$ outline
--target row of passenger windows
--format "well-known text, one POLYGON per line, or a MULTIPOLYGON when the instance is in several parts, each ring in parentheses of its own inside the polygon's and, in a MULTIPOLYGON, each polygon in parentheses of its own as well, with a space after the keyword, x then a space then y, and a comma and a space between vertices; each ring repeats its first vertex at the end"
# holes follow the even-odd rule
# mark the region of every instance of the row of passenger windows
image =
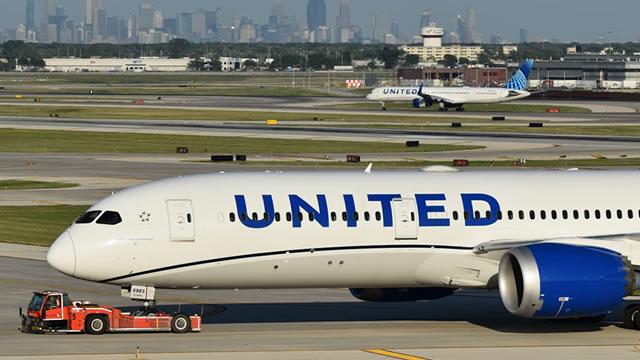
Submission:
MULTIPOLYGON (((229 220, 235 223, 237 216, 241 221, 245 221, 249 219, 249 214, 242 213, 238 216, 234 213, 229 213, 229 220)), ((258 213, 253 212, 250 217, 254 221, 265 219, 263 220, 270 221, 270 213, 264 213, 262 219, 259 219, 258 213)), ((366 210, 363 214, 364 221, 368 221, 372 220, 372 214, 366 210)), ((373 218, 377 221, 382 221, 382 214, 378 211, 373 214, 373 218)), ((282 220, 280 212, 276 212, 273 216, 273 221, 279 222, 282 220)), ((338 214, 335 212, 330 212, 330 220, 334 222, 338 220, 338 214)), ((291 222, 292 220, 292 213, 288 211, 285 215, 286 221, 291 222)), ((316 216, 312 213, 307 213, 309 221, 314 221, 316 216)), ((351 217, 357 221, 360 217, 360 213, 354 212, 351 217)), ((300 212, 297 215, 299 221, 304 221, 304 213, 300 212)), ((342 212, 341 217, 342 221, 347 221, 347 212, 342 212)), ((411 212, 412 221, 415 221, 415 214, 411 212)))
MULTIPOLYGON (((565 220, 572 219, 578 220, 581 219, 624 219, 625 217, 632 220, 635 216, 634 210, 612 210, 608 209, 603 211, 599 210, 553 210, 549 211, 543 210, 538 211, 532 210, 527 211, 523 210, 514 211, 510 210, 505 212, 501 211, 494 213, 487 211, 483 213, 476 211, 474 213, 453 211, 451 214, 453 220, 461 220, 460 213, 464 220, 469 219, 473 215, 474 219, 488 218, 493 220, 494 216, 497 220, 512 220, 516 219, 523 220, 533 220, 537 219, 544 220, 550 219, 554 220, 561 219, 565 220)), ((270 221, 270 214, 264 213, 262 219, 259 218, 259 214, 255 212, 251 214, 242 213, 238 216, 234 213, 229 213, 229 220, 234 223, 238 217, 243 222, 250 219, 255 221, 262 220, 270 221)), ((372 213, 366 211, 362 213, 364 221, 381 221, 382 217, 379 211, 372 213)), ((273 221, 280 222, 282 219, 281 214, 277 211, 273 216, 273 221)), ((335 212, 330 212, 330 220, 334 222, 338 220, 338 214, 335 212)), ((351 218, 357 221, 360 220, 360 212, 354 212, 351 218)), ((286 211, 285 218, 287 222, 292 222, 292 214, 286 211)), ((315 221, 314 213, 307 213, 308 221, 315 221)), ((299 222, 305 219, 304 213, 300 212, 297 215, 299 222)), ((341 217, 342 221, 347 221, 347 212, 342 212, 341 217)), ((411 221, 415 221, 415 213, 411 211, 411 221)), ((636 217, 640 218, 640 209, 636 217)))

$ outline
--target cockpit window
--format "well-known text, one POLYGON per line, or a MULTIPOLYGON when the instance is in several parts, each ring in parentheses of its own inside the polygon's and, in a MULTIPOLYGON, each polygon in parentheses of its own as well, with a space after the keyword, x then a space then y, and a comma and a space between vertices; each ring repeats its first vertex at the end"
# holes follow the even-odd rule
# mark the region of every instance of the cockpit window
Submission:
POLYGON ((95 210, 93 211, 89 211, 84 214, 78 218, 75 222, 77 224, 87 224, 91 223, 100 215, 101 211, 99 210, 95 210))
POLYGON ((97 221, 97 224, 111 225, 115 225, 121 223, 122 219, 119 213, 112 211, 105 211, 102 215, 97 221))

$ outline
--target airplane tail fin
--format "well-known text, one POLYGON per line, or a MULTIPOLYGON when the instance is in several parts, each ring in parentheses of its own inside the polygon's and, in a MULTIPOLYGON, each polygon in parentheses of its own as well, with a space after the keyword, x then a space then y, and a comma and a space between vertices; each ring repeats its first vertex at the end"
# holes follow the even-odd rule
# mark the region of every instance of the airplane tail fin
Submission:
POLYGON ((505 85, 505 88, 509 89, 520 90, 525 90, 527 86, 527 82, 532 68, 535 60, 530 59, 526 59, 520 68, 505 85))

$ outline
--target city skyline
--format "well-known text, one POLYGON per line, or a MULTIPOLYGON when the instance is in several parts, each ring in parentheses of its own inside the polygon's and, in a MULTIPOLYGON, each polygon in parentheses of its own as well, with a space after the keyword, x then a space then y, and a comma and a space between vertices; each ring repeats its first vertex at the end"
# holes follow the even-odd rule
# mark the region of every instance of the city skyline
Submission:
MULTIPOLYGON (((520 42, 523 32, 530 41, 548 40, 594 42, 638 41, 640 30, 633 22, 619 21, 640 8, 640 4, 627 0, 613 0, 626 6, 630 11, 617 11, 616 16, 607 16, 607 12, 623 8, 614 6, 599 10, 600 21, 581 23, 575 19, 580 16, 586 17, 590 6, 597 6, 595 1, 583 1, 580 8, 569 7, 565 4, 553 4, 557 11, 545 13, 544 26, 536 25, 536 15, 530 13, 522 23, 516 22, 523 17, 510 16, 509 6, 502 6, 499 13, 495 13, 496 6, 507 2, 502 0, 485 0, 480 7, 476 1, 458 1, 453 4, 442 5, 432 1, 405 0, 390 6, 388 2, 376 0, 350 0, 345 7, 345 0, 277 0, 274 5, 271 1, 239 0, 220 0, 215 2, 199 0, 182 0, 178 6, 175 2, 164 0, 147 1, 99 0, 28 0, 18 2, 23 6, 13 6, 0 16, 4 29, 18 29, 21 23, 28 32, 31 23, 36 27, 43 22, 40 14, 45 8, 49 13, 49 25, 58 23, 57 29, 51 26, 38 28, 42 32, 48 32, 47 36, 40 36, 38 42, 48 42, 44 39, 63 38, 61 30, 70 19, 77 26, 82 22, 93 25, 91 31, 106 35, 109 17, 111 27, 128 28, 129 36, 132 29, 146 31, 158 26, 164 18, 169 20, 168 27, 176 26, 175 35, 182 38, 185 32, 192 32, 195 27, 203 22, 203 11, 194 16, 201 8, 216 13, 221 24, 238 26, 248 22, 257 26, 270 23, 276 9, 275 18, 286 18, 305 27, 309 19, 315 24, 321 23, 328 29, 321 29, 321 34, 311 34, 311 41, 342 41, 359 36, 364 39, 383 42, 392 33, 398 42, 411 42, 413 36, 418 35, 420 24, 430 19, 446 29, 447 34, 454 33, 450 40, 464 42, 520 42), (554 27, 552 19, 564 16, 563 12, 569 16, 561 21, 564 30, 550 33, 554 27), (357 27, 358 34, 340 29, 340 24, 346 22, 350 25, 343 28, 357 27), (152 7, 143 9, 141 5, 149 3, 152 7), (495 16, 503 16, 501 21, 495 22, 495 16), (120 18, 121 24, 114 23, 116 17, 120 18), (319 14, 309 17, 308 11, 319 14), (254 5, 240 7, 240 3, 254 5), (423 6, 417 9, 407 5, 423 6), (56 5, 62 5, 60 12, 56 5), (171 24, 173 18, 178 24, 171 24)), ((202 40, 216 40, 206 36, 206 26, 199 25, 202 40)), ((539 4, 532 11, 538 11, 544 7, 539 4)), ((244 37, 252 39, 251 31, 244 37)))

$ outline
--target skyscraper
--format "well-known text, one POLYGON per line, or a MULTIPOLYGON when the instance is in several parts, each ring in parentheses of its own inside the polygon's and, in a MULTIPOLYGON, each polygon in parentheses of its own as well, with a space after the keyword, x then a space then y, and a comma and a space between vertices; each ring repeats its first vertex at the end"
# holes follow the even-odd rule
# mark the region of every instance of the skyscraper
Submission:
POLYGON ((465 23, 461 15, 459 13, 456 17, 456 32, 458 36, 459 40, 459 42, 463 43, 467 43, 468 42, 466 38, 466 28, 465 23))
POLYGON ((26 30, 33 30, 35 27, 35 9, 34 0, 27 0, 26 5, 26 15, 25 24, 26 30))
POLYGON ((467 43, 477 43, 479 40, 477 34, 477 20, 475 11, 472 7, 468 11, 466 23, 466 33, 465 38, 467 43))
POLYGON ((339 14, 336 19, 336 27, 338 31, 343 28, 347 28, 350 27, 350 7, 349 0, 340 0, 339 5, 339 14))
POLYGON ((393 21, 391 24, 390 33, 394 36, 396 40, 400 37, 399 23, 397 21, 393 21))
POLYGON ((148 3, 141 4, 139 9, 138 24, 138 31, 147 31, 153 28, 154 12, 152 5, 148 3))
POLYGON ((97 10, 96 15, 93 26, 94 26, 94 35, 98 35, 102 37, 106 37, 106 11, 101 8, 97 10))
POLYGON ((154 10, 153 27, 155 29, 162 29, 163 27, 163 21, 164 19, 161 10, 156 10, 155 12, 154 10))
POLYGON ((271 15, 271 19, 270 23, 275 23, 271 25, 279 25, 282 21, 284 16, 284 12, 281 0, 273 0, 272 5, 271 15))
POLYGON ((372 39, 376 41, 383 41, 384 39, 384 30, 383 32, 384 24, 383 26, 384 20, 383 15, 380 13, 376 13, 378 14, 374 14, 373 20, 374 22, 372 30, 372 39))
POLYGON ((307 22, 309 31, 313 31, 321 26, 326 26, 326 5, 324 0, 309 0, 307 7, 307 22))
POLYGON ((529 40, 529 36, 528 29, 524 28, 521 28, 520 31, 520 43, 527 43, 529 40))
POLYGON ((85 5, 85 24, 89 25, 93 25, 95 21, 95 20, 98 16, 98 9, 102 8, 101 0, 86 0, 85 5))
POLYGON ((185 37, 190 35, 192 31, 192 12, 182 12, 177 15, 177 19, 176 23, 177 29, 177 35, 185 37))

